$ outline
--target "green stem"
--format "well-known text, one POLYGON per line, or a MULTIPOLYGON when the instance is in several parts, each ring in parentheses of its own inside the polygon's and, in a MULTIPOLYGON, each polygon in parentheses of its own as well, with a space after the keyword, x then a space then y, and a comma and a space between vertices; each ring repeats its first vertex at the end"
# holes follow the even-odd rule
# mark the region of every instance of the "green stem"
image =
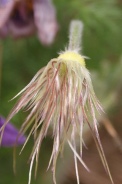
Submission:
POLYGON ((82 34, 83 26, 82 22, 78 20, 73 20, 73 22, 72 20, 70 24, 69 39, 69 44, 68 49, 70 50, 74 50, 79 51, 81 48, 81 38, 82 34))

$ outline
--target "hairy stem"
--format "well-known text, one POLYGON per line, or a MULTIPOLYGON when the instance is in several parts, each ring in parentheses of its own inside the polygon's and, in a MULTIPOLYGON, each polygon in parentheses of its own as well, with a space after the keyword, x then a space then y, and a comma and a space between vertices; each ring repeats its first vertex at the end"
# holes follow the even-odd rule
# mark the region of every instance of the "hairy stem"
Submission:
POLYGON ((81 39, 83 27, 83 23, 79 20, 73 20, 73 22, 72 20, 70 24, 69 37, 69 42, 68 49, 70 50, 74 50, 79 51, 81 48, 81 39))

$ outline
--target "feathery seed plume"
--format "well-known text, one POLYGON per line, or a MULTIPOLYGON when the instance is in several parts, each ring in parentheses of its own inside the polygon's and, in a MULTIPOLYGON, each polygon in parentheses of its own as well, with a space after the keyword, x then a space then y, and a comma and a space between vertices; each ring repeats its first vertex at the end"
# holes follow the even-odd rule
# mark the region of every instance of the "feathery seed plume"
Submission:
POLYGON ((81 47, 80 46, 81 39, 83 26, 81 21, 75 20, 71 22, 70 28, 69 43, 68 47, 65 51, 60 53, 58 57, 50 60, 48 64, 44 68, 40 69, 28 85, 19 93, 14 97, 21 96, 19 100, 12 110, 5 124, 17 113, 23 108, 29 111, 29 114, 25 120, 21 128, 20 133, 24 133, 31 127, 30 133, 29 134, 24 145, 24 147, 30 137, 34 132, 36 139, 30 157, 29 184, 30 184, 31 180, 31 176, 32 168, 34 160, 36 160, 36 169, 37 171, 39 152, 41 145, 42 141, 47 134, 50 127, 52 128, 53 145, 52 152, 49 163, 48 168, 52 167, 54 184, 56 184, 55 173, 56 168, 56 164, 59 153, 63 151, 64 144, 67 143, 71 149, 74 155, 75 168, 76 172, 77 183, 80 184, 78 171, 77 160, 79 160, 84 167, 89 170, 85 164, 82 159, 83 129, 84 124, 88 124, 94 139, 101 158, 103 164, 106 171, 110 178, 112 183, 113 182, 99 137, 97 120, 95 115, 97 110, 98 112, 102 111, 102 107, 100 105, 98 100, 95 95, 92 84, 89 72, 86 67, 85 62, 85 57, 80 54, 81 47), (78 140, 79 136, 80 154, 77 152, 76 145, 76 139, 78 140), (38 128, 41 126, 40 130, 38 128))

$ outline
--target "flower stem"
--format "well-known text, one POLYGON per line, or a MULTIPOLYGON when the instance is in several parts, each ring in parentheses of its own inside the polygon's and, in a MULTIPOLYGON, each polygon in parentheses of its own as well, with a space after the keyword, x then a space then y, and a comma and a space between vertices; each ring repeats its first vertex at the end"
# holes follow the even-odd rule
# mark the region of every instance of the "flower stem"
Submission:
POLYGON ((73 50, 77 51, 81 50, 81 39, 83 27, 83 23, 79 20, 73 20, 73 22, 72 20, 70 24, 69 37, 69 43, 68 48, 69 50, 73 50))

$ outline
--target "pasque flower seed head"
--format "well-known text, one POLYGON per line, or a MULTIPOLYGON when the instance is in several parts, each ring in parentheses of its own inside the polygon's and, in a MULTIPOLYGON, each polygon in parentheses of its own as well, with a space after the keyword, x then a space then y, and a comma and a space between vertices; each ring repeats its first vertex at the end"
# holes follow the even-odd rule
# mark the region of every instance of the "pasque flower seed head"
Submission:
POLYGON ((26 119, 21 128, 20 132, 25 133, 31 127, 30 132, 25 143, 26 144, 30 136, 34 133, 35 135, 35 141, 30 158, 31 162, 30 166, 29 179, 29 184, 31 180, 31 173, 34 160, 36 160, 36 169, 37 169, 39 153, 43 139, 47 135, 49 127, 52 129, 53 145, 52 153, 50 159, 48 168, 52 166, 54 184, 56 184, 55 174, 56 164, 57 159, 59 154, 63 149, 65 143, 67 143, 73 152, 74 156, 75 166, 76 171, 77 183, 79 184, 79 177, 77 163, 78 159, 88 171, 88 169, 82 159, 83 128, 84 124, 88 124, 96 144, 104 166, 106 171, 110 177, 110 178, 113 183, 109 170, 103 150, 100 140, 98 132, 98 125, 97 120, 95 115, 97 110, 98 112, 103 111, 95 95, 92 84, 89 72, 86 67, 85 62, 85 57, 80 54, 81 47, 80 46, 83 24, 79 21, 75 20, 71 22, 70 28, 69 43, 68 47, 65 51, 60 53, 58 57, 50 60, 48 64, 43 68, 37 72, 37 73, 28 85, 16 96, 21 95, 19 100, 12 110, 7 120, 8 121, 20 110, 24 108, 30 112, 26 119), (80 150, 80 154, 78 154, 76 147, 76 141, 79 136, 80 150))

